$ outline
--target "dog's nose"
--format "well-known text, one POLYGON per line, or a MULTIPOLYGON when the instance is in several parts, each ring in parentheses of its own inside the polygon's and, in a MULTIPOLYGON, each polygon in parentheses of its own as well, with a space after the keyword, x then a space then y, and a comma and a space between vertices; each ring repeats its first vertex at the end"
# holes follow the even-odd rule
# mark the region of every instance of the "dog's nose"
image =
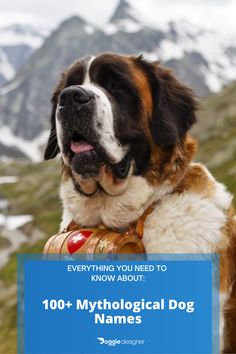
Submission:
POLYGON ((66 88, 62 91, 60 95, 59 102, 60 107, 64 107, 71 104, 80 105, 87 103, 93 98, 92 94, 81 87, 79 86, 71 86, 67 88, 66 88))

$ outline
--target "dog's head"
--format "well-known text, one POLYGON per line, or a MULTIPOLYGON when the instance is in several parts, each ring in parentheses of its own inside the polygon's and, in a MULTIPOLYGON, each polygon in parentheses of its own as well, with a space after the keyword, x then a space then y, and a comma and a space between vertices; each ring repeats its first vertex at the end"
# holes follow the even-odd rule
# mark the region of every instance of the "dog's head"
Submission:
MULTIPOLYGON (((67 171, 73 179, 75 186, 80 192, 91 195, 100 187, 108 193, 112 190, 112 185, 125 186, 117 189, 118 194, 127 186, 128 179, 132 175, 146 175, 154 166, 159 172, 170 157, 176 146, 180 146, 185 139, 187 132, 195 121, 196 102, 190 89, 179 83, 169 70, 160 67, 158 63, 151 63, 144 60, 141 56, 137 57, 118 55, 108 53, 79 60, 64 72, 52 98, 51 132, 45 153, 45 159, 54 158, 60 151, 67 171), (93 187, 89 192, 80 187, 82 182, 93 180, 93 187), (106 182, 109 176, 110 181, 106 182)), ((114 186, 114 195, 117 190, 114 186)))

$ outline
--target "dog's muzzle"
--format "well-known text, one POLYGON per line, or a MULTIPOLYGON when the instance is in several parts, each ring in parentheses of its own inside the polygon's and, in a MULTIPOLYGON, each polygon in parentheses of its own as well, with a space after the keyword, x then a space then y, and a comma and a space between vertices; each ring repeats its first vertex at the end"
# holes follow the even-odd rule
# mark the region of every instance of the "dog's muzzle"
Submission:
POLYGON ((79 86, 71 86, 62 90, 59 100, 59 110, 61 119, 62 127, 67 131, 71 132, 76 131, 80 132, 80 134, 90 138, 91 139, 88 135, 91 135, 93 122, 92 121, 96 107, 95 106, 95 96, 93 92, 86 90, 79 86))
POLYGON ((94 129, 94 117, 96 109, 95 97, 94 93, 77 85, 65 88, 61 93, 59 98, 58 107, 59 112, 58 116, 63 132, 62 142, 63 148, 63 154, 68 157, 71 166, 74 171, 84 176, 90 176, 95 175, 99 172, 100 158, 98 153, 99 145, 95 130, 94 129))
POLYGON ((71 168, 77 173, 85 177, 97 176, 102 162, 110 166, 115 176, 119 178, 125 178, 128 174, 131 160, 129 154, 126 154, 122 160, 116 164, 112 163, 109 159, 108 154, 101 145, 99 139, 99 135, 95 128, 96 126, 95 122, 97 111, 96 95, 91 91, 80 86, 76 85, 65 88, 60 94, 58 106, 58 119, 60 122, 63 132, 62 142, 63 148, 63 154, 68 158, 71 168))

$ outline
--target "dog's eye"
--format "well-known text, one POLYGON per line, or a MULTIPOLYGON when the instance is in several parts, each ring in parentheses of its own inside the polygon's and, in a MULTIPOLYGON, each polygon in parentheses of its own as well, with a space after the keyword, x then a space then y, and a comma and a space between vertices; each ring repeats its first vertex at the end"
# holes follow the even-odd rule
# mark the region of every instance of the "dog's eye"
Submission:
POLYGON ((124 85, 122 83, 115 81, 110 81, 107 83, 107 87, 108 91, 110 91, 112 93, 123 90, 124 89, 124 85))

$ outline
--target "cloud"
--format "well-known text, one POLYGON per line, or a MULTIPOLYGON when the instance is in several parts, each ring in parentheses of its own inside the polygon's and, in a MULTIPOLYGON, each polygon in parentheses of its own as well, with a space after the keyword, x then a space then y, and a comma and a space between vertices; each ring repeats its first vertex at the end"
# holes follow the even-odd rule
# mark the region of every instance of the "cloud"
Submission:
POLYGON ((197 25, 203 28, 214 29, 220 29, 220 31, 225 32, 229 31, 236 34, 235 18, 236 8, 236 0, 168 0, 168 2, 165 0, 130 0, 130 2, 142 13, 145 18, 148 18, 153 25, 160 26, 171 20, 179 20, 184 19, 193 24, 193 25, 197 25))
POLYGON ((114 10, 118 0, 102 0, 98 1, 90 0, 42 0, 38 1, 26 0, 15 0, 13 6, 13 1, 5 1, 7 2, 0 1, 0 17, 1 27, 7 24, 15 22, 26 22, 32 24, 38 24, 45 25, 49 27, 53 27, 68 17, 76 14, 86 18, 88 21, 95 22, 98 24, 104 23, 114 10))
MULTIPOLYGON (((107 21, 117 5, 118 0, 101 0, 97 1, 91 0, 42 0, 38 1, 26 0, 16 0, 14 1, 0 1, 0 20, 1 26, 14 22, 23 23, 28 23, 50 27, 54 27, 66 18, 76 14, 85 18, 96 25, 100 25, 107 21)), ((152 24, 157 27, 165 25, 168 21, 185 19, 194 25, 199 25, 204 28, 220 29, 223 32, 227 32, 236 33, 235 19, 236 7, 236 0, 187 0, 128 0, 141 14, 142 18, 147 22, 152 24)))

